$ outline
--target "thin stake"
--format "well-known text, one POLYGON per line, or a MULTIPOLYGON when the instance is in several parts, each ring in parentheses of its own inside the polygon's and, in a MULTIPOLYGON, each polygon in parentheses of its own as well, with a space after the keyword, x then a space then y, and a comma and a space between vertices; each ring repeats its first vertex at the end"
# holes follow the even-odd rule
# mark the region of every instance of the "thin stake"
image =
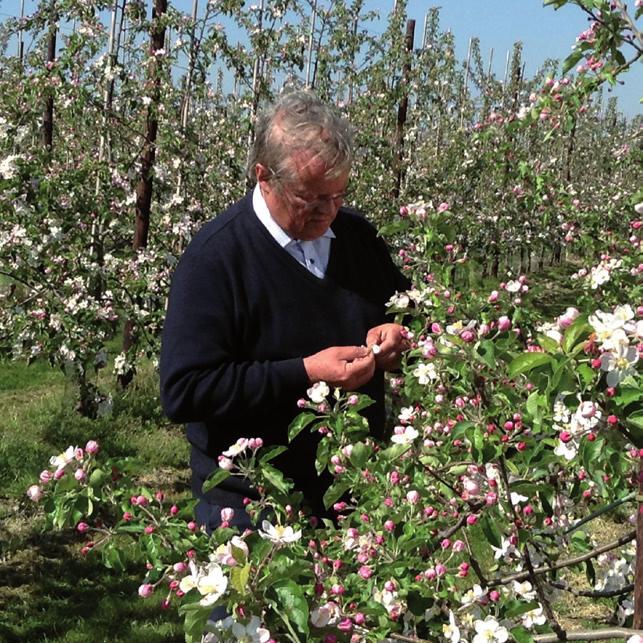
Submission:
POLYGON ((312 10, 309 34, 308 43, 308 55, 307 59, 306 82, 306 87, 309 88, 311 87, 310 80, 311 73, 312 55, 314 34, 317 12, 317 0, 314 0, 312 10))

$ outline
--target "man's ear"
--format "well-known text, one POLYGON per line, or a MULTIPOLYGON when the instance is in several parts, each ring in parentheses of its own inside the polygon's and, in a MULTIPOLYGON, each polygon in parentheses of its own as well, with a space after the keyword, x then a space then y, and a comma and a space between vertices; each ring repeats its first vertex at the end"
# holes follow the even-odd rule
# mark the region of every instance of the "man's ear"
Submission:
POLYGON ((268 181, 271 175, 270 170, 258 162, 255 166, 255 176, 258 183, 264 181, 268 181))

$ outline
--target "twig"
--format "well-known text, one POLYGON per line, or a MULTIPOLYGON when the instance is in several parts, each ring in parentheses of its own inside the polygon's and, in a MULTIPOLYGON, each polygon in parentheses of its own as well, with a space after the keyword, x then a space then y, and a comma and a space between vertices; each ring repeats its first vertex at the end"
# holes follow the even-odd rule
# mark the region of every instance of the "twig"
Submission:
MULTIPOLYGON (((548 623, 552 628, 556 634, 556 640, 564 641, 567 640, 566 633, 558 621, 534 568, 527 543, 523 545, 523 557, 528 570, 528 577, 535 589, 546 616, 548 623)), ((515 523, 518 517, 515 507, 511 499, 510 486, 504 454, 503 454, 499 461, 501 474, 504 482, 508 501, 514 518, 515 523)))
POLYGON ((580 596, 594 598, 606 598, 618 596, 632 592, 634 588, 634 584, 630 584, 613 590, 605 590, 601 591, 597 590, 577 590, 569 586, 568 584, 561 581, 549 581, 549 584, 558 589, 572 593, 575 596, 580 596))
MULTIPOLYGON (((566 633, 567 641, 587 641, 617 639, 622 640, 635 635, 643 636, 643 630, 637 630, 620 627, 593 630, 585 630, 570 632, 566 633)), ((555 643, 558 639, 555 634, 546 634, 533 637, 534 643, 555 643)))
POLYGON ((624 497, 598 509, 590 514, 590 515, 576 522, 562 533, 566 535, 576 530, 586 523, 603 514, 631 500, 635 499, 636 495, 636 492, 632 492, 624 497))
MULTIPOLYGON (((635 539, 636 531, 631 531, 617 540, 579 556, 548 566, 542 566, 534 569, 534 573, 537 575, 562 569, 580 563, 617 548, 635 539)), ((529 572, 523 571, 503 577, 490 580, 488 586, 492 587, 494 586, 507 584, 513 581, 520 581, 529 578, 529 572)))

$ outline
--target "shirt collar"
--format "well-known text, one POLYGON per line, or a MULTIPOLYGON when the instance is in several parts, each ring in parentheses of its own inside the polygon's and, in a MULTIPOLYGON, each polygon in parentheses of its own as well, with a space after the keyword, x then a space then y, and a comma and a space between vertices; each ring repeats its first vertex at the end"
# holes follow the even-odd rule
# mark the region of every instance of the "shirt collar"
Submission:
MULTIPOLYGON (((282 248, 287 246, 291 242, 296 241, 285 231, 281 228, 271 215, 266 202, 262 194, 258 182, 253 190, 252 199, 252 203, 254 211, 261 222, 272 236, 282 248)), ((325 238, 332 239, 336 236, 330 227, 319 238, 325 238)))

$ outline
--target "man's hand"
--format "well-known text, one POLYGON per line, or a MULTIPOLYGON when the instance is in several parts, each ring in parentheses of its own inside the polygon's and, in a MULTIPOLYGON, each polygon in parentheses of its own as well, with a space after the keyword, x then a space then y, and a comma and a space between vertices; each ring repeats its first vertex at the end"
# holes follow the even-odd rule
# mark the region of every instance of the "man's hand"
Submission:
POLYGON ((345 347, 330 347, 303 359, 304 365, 311 384, 321 381, 326 381, 329 385, 339 387, 345 390, 355 390, 368 382, 373 376, 376 364, 373 352, 365 347, 343 346, 345 347))
POLYGON ((367 347, 372 350, 373 345, 379 346, 377 351, 373 350, 377 367, 386 371, 396 370, 400 365, 401 357, 401 353, 409 347, 401 325, 392 323, 387 323, 375 327, 369 330, 367 334, 366 341, 367 347))

